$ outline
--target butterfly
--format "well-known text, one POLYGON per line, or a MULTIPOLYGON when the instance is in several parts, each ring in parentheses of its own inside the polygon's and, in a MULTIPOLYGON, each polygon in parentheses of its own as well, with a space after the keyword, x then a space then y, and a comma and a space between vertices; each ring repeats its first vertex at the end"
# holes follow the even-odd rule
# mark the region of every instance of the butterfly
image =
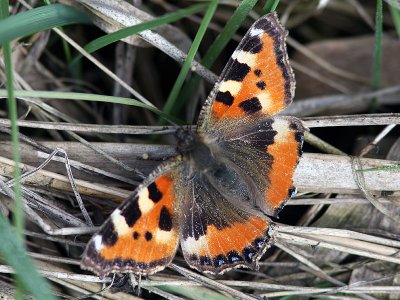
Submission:
POLYGON ((142 275, 152 274, 164 269, 173 259, 180 243, 184 257, 189 266, 199 271, 217 274, 235 267, 245 267, 256 269, 258 261, 271 244, 273 223, 268 216, 276 216, 287 200, 296 193, 292 177, 302 152, 304 128, 299 119, 278 115, 294 98, 295 82, 293 72, 289 64, 285 41, 287 32, 280 23, 275 12, 262 17, 252 25, 232 55, 201 110, 195 132, 182 128, 176 132, 178 156, 168 160, 151 173, 129 198, 116 209, 89 242, 83 255, 81 267, 92 271, 102 277, 112 272, 131 272, 142 275))

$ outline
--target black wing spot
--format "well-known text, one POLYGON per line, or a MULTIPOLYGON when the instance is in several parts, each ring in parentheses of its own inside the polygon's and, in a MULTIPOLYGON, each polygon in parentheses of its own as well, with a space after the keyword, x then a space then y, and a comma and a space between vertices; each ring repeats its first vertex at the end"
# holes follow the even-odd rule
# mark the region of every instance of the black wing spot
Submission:
POLYGON ((140 235, 136 230, 133 234, 133 237, 136 241, 140 236, 140 235))
POLYGON ((259 36, 251 36, 245 44, 238 48, 241 50, 255 54, 260 52, 262 50, 263 46, 262 42, 259 36))
POLYGON ((302 132, 299 131, 295 133, 295 139, 298 143, 302 144, 303 143, 303 139, 304 137, 302 132))
POLYGON ((227 263, 228 263, 228 261, 227 257, 222 254, 220 254, 216 256, 213 261, 215 267, 219 267, 227 263))
POLYGON ((253 98, 248 99, 240 103, 239 106, 243 111, 250 114, 251 113, 255 113, 261 110, 262 108, 262 106, 258 98, 257 97, 253 97, 253 98))
POLYGON ((270 20, 266 18, 261 18, 263 19, 258 20, 256 24, 254 26, 255 28, 265 30, 270 30, 272 26, 271 27, 271 22, 270 20))
POLYGON ((228 106, 231 106, 234 100, 234 98, 229 91, 223 92, 221 92, 219 91, 216 96, 216 97, 215 101, 223 103, 228 106))
POLYGON ((102 238, 102 242, 107 246, 111 246, 115 245, 118 239, 118 234, 115 230, 114 224, 112 222, 108 222, 103 228, 101 232, 102 238))
POLYGON ((302 149, 302 148, 304 137, 303 133, 299 131, 298 130, 295 134, 295 139, 298 143, 298 147, 297 152, 298 152, 298 156, 301 157, 303 152, 302 149))
POLYGON ((257 238, 253 243, 255 247, 257 250, 261 250, 264 246, 265 244, 265 240, 261 238, 257 238))
POLYGON ((138 202, 138 198, 137 197, 132 200, 127 200, 131 202, 125 207, 123 208, 122 209, 120 213, 125 219, 125 220, 129 227, 132 227, 141 216, 141 213, 138 202))
POLYGON ((199 260, 200 259, 196 256, 198 255, 192 254, 188 257, 188 260, 194 262, 199 260))
POLYGON ((211 259, 207 256, 200 256, 200 265, 207 266, 211 266, 212 264, 212 263, 211 259))
POLYGON ((257 253, 256 249, 255 249, 251 246, 250 246, 243 249, 242 253, 247 263, 253 263, 253 258, 257 253))
POLYGON ((163 206, 160 213, 159 222, 159 228, 164 231, 171 231, 173 223, 172 221, 172 217, 167 207, 163 206))
POLYGON ((294 131, 300 130, 299 129, 298 123, 294 121, 290 121, 289 128, 294 131))
POLYGON ((264 81, 260 81, 256 83, 256 85, 260 90, 264 90, 266 86, 266 83, 264 81))
POLYGON ((240 254, 233 250, 233 251, 228 252, 227 256, 230 263, 235 263, 241 261, 243 261, 243 257, 240 254))
POLYGON ((247 134, 246 142, 251 144, 254 147, 266 153, 263 155, 267 155, 268 160, 272 162, 273 158, 266 152, 265 152, 268 146, 274 143, 274 138, 278 132, 273 129, 272 125, 273 123, 273 119, 268 119, 264 122, 260 123, 256 126, 252 128, 248 135, 247 134))
POLYGON ((254 72, 254 74, 258 77, 260 77, 262 73, 263 72, 259 69, 256 69, 254 72))
POLYGON ((153 236, 152 233, 147 231, 145 234, 145 237, 146 241, 150 241, 151 240, 153 236))
POLYGON ((149 198, 155 203, 156 203, 161 200, 162 196, 162 194, 158 189, 155 182, 153 182, 146 188, 148 188, 149 194, 149 198))
POLYGON ((246 64, 241 63, 235 59, 232 59, 229 64, 230 70, 224 79, 226 81, 230 80, 239 81, 243 81, 243 80, 250 71, 251 68, 246 64))

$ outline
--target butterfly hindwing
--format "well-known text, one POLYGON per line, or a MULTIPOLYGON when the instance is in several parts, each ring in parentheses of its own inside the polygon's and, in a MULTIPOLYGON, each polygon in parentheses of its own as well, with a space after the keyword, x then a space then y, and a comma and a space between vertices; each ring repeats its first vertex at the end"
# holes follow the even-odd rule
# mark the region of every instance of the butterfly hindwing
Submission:
POLYGON ((180 170, 180 161, 175 161, 164 165, 151 174, 146 181, 136 189, 132 196, 125 201, 119 208, 114 211, 98 232, 89 242, 83 255, 82 267, 93 271, 102 277, 113 271, 124 272, 133 272, 137 274, 150 274, 164 269, 171 261, 175 254, 179 241, 180 230, 176 196, 174 189, 174 179, 180 170))
POLYGON ((294 96, 295 81, 293 73, 288 60, 285 41, 287 33, 278 20, 276 13, 272 13, 262 17, 254 23, 240 43, 228 62, 211 94, 208 98, 199 119, 199 127, 204 130, 211 127, 220 120, 227 119, 239 119, 247 115, 252 115, 254 120, 267 116, 274 115, 284 109, 292 100, 294 96))
POLYGON ((296 190, 293 184, 293 175, 302 153, 304 128, 298 118, 278 116, 273 118, 267 118, 254 123, 250 118, 244 118, 232 124, 228 119, 217 123, 215 127, 206 132, 208 139, 218 141, 218 147, 225 158, 224 163, 231 169, 236 171, 243 184, 247 198, 242 196, 239 200, 235 201, 235 205, 244 199, 249 205, 258 207, 266 214, 270 216, 276 216, 287 200, 294 195, 296 190))
POLYGON ((184 256, 190 266, 200 271, 217 274, 238 266, 243 266, 255 269, 258 261, 267 248, 270 236, 269 220, 264 216, 251 209, 244 209, 244 207, 232 205, 227 194, 223 195, 222 188, 215 188, 211 178, 203 173, 199 172, 192 176, 188 183, 190 186, 183 210, 181 225, 182 230, 181 237, 181 245, 184 256))
POLYGON ((293 184, 293 178, 296 167, 302 154, 302 148, 304 137, 304 127, 299 119, 288 117, 273 118, 272 128, 275 134, 274 139, 274 143, 267 147, 266 151, 269 156, 274 157, 268 174, 268 183, 265 189, 263 189, 263 198, 258 202, 258 206, 267 214, 274 216, 281 210, 286 202, 296 193, 296 189, 293 184))

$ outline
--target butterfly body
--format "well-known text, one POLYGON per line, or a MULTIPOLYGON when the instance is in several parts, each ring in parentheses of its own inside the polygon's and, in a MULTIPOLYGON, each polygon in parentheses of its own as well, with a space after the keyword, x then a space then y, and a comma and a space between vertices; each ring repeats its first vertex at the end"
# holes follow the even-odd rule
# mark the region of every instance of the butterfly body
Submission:
POLYGON ((216 274, 240 266, 256 269, 258 261, 269 246, 273 235, 273 225, 268 216, 276 216, 285 203, 295 192, 292 178, 301 153, 304 129, 299 119, 275 115, 291 102, 294 94, 294 77, 288 61, 284 40, 286 33, 275 14, 269 14, 258 20, 250 29, 232 56, 202 109, 196 130, 181 128, 176 132, 178 156, 167 161, 155 170, 111 216, 89 243, 83 257, 82 266, 102 276, 114 271, 150 274, 161 270, 172 261, 180 241, 183 254, 188 264, 197 270, 216 274))

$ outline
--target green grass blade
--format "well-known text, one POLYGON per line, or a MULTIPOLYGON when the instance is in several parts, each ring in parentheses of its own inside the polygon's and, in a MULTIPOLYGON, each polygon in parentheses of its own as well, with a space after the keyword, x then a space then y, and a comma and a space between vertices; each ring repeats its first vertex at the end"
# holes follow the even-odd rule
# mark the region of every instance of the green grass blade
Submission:
POLYGON ((34 33, 50 29, 56 27, 76 23, 91 23, 90 19, 82 12, 72 7, 60 4, 53 4, 37 8, 11 16, 0 21, 0 43, 2 43, 33 34, 34 33))
POLYGON ((182 87, 198 49, 201 42, 218 5, 218 0, 214 0, 210 2, 210 3, 207 11, 201 23, 187 56, 173 87, 165 104, 163 110, 167 114, 171 114, 180 91, 182 87))
POLYGON ((277 6, 278 6, 279 2, 279 0, 267 0, 262 10, 264 14, 266 14, 275 11, 277 6))
POLYGON ((10 226, 8 222, 1 213, 0 216, 0 234, 1 238, 0 249, 0 256, 14 269, 18 276, 19 284, 36 299, 50 300, 55 299, 46 281, 38 274, 32 261, 27 255, 23 244, 19 238, 16 238, 17 234, 14 228, 10 226))
POLYGON ((118 31, 111 33, 96 39, 87 44, 84 48, 87 52, 91 53, 101 48, 142 31, 152 29, 159 26, 176 21, 189 15, 194 14, 203 10, 210 4, 206 3, 200 3, 178 11, 176 12, 166 14, 162 16, 146 22, 122 29, 118 31))
MULTIPOLYGON (((16 166, 13 175, 15 180, 14 191, 15 206, 14 207, 14 217, 15 229, 11 227, 7 219, 0 213, 0 234, 1 238, 0 247, 0 256, 16 271, 16 291, 15 295, 16 299, 24 299, 24 290, 31 294, 37 299, 55 299, 52 294, 47 283, 37 272, 31 260, 27 255, 25 248, 22 242, 24 226, 24 218, 20 179, 21 174, 18 166, 20 161, 20 156, 19 135, 17 123, 17 105, 14 90, 14 82, 11 47, 9 41, 4 41, 1 45, 3 50, 6 80, 6 93, 9 118, 11 122, 13 155, 16 166)), ((8 14, 9 5, 8 1, 1 1, 0 8, 0 22, 9 19, 8 14)))
MULTIPOLYGON (((19 132, 17 122, 17 105, 14 93, 14 88, 13 81, 14 83, 12 56, 10 42, 4 42, 2 45, 3 51, 5 70, 7 94, 7 103, 8 113, 11 123, 11 139, 12 143, 13 159, 17 166, 20 162, 19 139, 19 132)), ((14 169, 13 176, 15 180, 14 191, 14 210, 13 214, 14 220, 13 220, 17 235, 16 238, 23 239, 24 221, 24 214, 22 204, 22 198, 20 181, 21 173, 20 168, 16 167, 14 169)), ((15 298, 18 300, 24 298, 24 286, 20 274, 16 274, 15 279, 15 298)), ((4 19, 9 16, 8 11, 9 4, 7 0, 1 3, 0 14, 0 19, 4 19)), ((8 240, 7 243, 12 242, 8 240)), ((10 262, 6 259, 7 263, 10 262)))
MULTIPOLYGON (((257 2, 257 0, 243 0, 232 15, 223 29, 212 44, 202 60, 201 64, 208 68, 212 68, 211 67, 221 52, 226 46, 231 39, 234 33, 235 33, 247 16, 257 2)), ((198 88, 201 78, 200 76, 194 76, 184 87, 178 99, 190 99, 190 97, 198 88)), ((181 100, 175 108, 174 107, 175 111, 179 111, 182 107, 181 103, 185 103, 181 100)))
POLYGON ((389 5, 389 7, 391 14, 394 25, 396 31, 398 36, 400 37, 400 10, 393 5, 389 5))
MULTIPOLYGON (((182 120, 175 118, 154 107, 145 104, 137 100, 121 97, 107 96, 103 95, 83 93, 65 92, 41 91, 30 91, 16 90, 15 93, 16 97, 29 97, 38 98, 61 99, 73 100, 94 101, 101 102, 114 103, 128 105, 143 108, 153 112, 158 115, 177 124, 183 124, 182 120)), ((7 91, 3 89, 0 89, 0 97, 7 97, 7 91)))
POLYGON ((360 172, 364 172, 377 171, 385 171, 398 170, 400 169, 400 165, 395 165, 393 166, 389 166, 377 168, 371 168, 359 170, 356 171, 360 172))
MULTIPOLYGON (((13 82, 14 82, 11 47, 9 42, 5 42, 2 44, 5 67, 6 82, 8 115, 10 119, 11 123, 13 156, 14 161, 18 164, 20 161, 20 149, 18 136, 17 115, 17 105, 14 93, 14 87, 13 82)), ((14 223, 16 230, 20 237, 22 237, 24 226, 24 218, 22 206, 20 183, 20 169, 16 167, 13 175, 16 182, 14 188, 15 196, 14 223)), ((7 18, 8 12, 8 1, 3 1, 1 9, 1 18, 7 18)))
POLYGON ((210 68, 231 39, 233 35, 237 30, 248 15, 257 2, 257 0, 243 0, 235 11, 232 16, 228 21, 223 29, 216 39, 210 47, 206 54, 201 62, 205 67, 210 68))

